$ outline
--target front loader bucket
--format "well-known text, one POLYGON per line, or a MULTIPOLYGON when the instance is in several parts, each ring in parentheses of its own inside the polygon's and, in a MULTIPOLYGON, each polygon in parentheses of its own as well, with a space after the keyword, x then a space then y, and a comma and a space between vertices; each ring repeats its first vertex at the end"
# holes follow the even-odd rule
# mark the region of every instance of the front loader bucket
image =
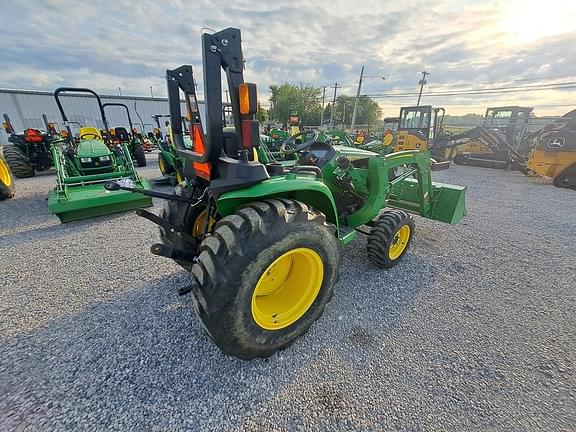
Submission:
POLYGON ((401 208, 420 215, 426 218, 452 224, 456 224, 466 215, 465 198, 466 187, 448 184, 432 182, 432 191, 431 195, 427 200, 428 204, 423 208, 420 207, 419 200, 419 185, 417 180, 411 178, 407 178, 393 188, 388 200, 388 205, 392 207, 401 208))
MULTIPOLYGON (((75 187, 70 187, 59 191, 55 189, 51 191, 48 196, 48 206, 51 212, 57 215, 62 223, 74 221, 141 208, 152 206, 152 199, 141 194, 124 191, 120 191, 110 192, 105 190, 103 184, 98 184, 86 185, 75 187)), ((149 188, 148 182, 142 180, 135 183, 135 187, 149 188)))

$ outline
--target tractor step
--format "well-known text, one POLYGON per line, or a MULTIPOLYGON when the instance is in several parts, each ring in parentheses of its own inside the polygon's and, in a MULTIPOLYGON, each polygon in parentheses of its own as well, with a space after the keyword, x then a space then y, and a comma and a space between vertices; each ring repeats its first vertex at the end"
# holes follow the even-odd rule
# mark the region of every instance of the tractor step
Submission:
POLYGON ((338 237, 343 246, 349 243, 356 238, 356 230, 348 226, 342 225, 340 225, 338 229, 338 237))
POLYGON ((196 262, 198 257, 194 254, 182 249, 176 248, 170 245, 161 243, 156 243, 152 245, 150 250, 152 254, 176 260, 191 262, 196 262))

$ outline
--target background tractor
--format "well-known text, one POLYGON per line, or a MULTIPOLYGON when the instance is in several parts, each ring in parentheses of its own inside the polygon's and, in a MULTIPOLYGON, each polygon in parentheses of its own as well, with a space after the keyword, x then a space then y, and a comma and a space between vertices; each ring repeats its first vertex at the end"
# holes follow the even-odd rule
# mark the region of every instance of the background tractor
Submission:
POLYGON ((26 129, 23 133, 19 134, 16 133, 7 114, 3 114, 4 121, 3 126, 6 132, 9 136, 8 140, 9 144, 4 147, 4 157, 15 177, 20 178, 34 177, 37 171, 44 171, 50 169, 53 165, 52 155, 50 151, 50 141, 57 135, 53 125, 48 122, 45 113, 43 117, 46 127, 46 131, 30 128, 26 129))
POLYGON ((193 282, 180 293, 190 292, 200 321, 217 345, 227 353, 246 359, 268 356, 292 343, 319 318, 330 299, 338 276, 343 246, 350 243, 359 231, 368 236, 367 254, 370 261, 383 268, 393 267, 404 257, 413 239, 415 224, 412 214, 452 224, 458 222, 465 214, 465 187, 432 183, 428 152, 406 151, 384 156, 343 146, 334 146, 317 140, 319 132, 313 131, 300 140, 297 134, 282 145, 295 153, 297 165, 287 168, 277 163, 263 163, 254 156, 260 145, 257 111, 256 85, 244 82, 240 29, 229 28, 219 32, 202 35, 206 120, 201 124, 191 65, 167 71, 169 101, 174 144, 183 162, 185 180, 170 194, 127 187, 116 182, 107 184, 106 189, 130 191, 167 199, 161 216, 142 210, 136 211, 139 215, 159 225, 161 241, 150 248, 154 254, 170 258, 191 271, 193 282), (234 129, 223 128, 221 68, 225 72, 234 118, 234 129), (185 145, 181 121, 180 91, 182 91, 191 122, 189 134, 192 146, 185 145), (401 166, 406 167, 403 174, 389 182, 389 170, 401 166))
POLYGON ((576 189, 576 110, 572 110, 561 118, 546 126, 540 130, 527 136, 524 141, 533 148, 528 159, 526 168, 523 173, 551 177, 555 186, 566 188, 576 189))
POLYGON ((530 151, 530 147, 523 138, 527 130, 532 108, 515 106, 487 108, 482 124, 468 131, 458 134, 444 134, 437 137, 432 146, 432 155, 436 156, 453 159, 454 163, 460 165, 468 165, 491 168, 510 169, 522 169, 530 151))
POLYGON ((137 163, 138 167, 142 167, 146 166, 146 158, 142 142, 136 133, 133 125, 128 107, 124 104, 120 103, 103 103, 104 113, 107 107, 123 107, 126 113, 129 127, 129 131, 124 127, 114 127, 112 137, 111 135, 109 144, 113 146, 121 143, 126 145, 130 153, 133 160, 137 163))
POLYGON ((67 138, 51 140, 50 148, 57 172, 57 183, 55 188, 48 193, 48 206, 52 213, 56 214, 63 223, 152 205, 151 198, 128 193, 110 194, 102 187, 105 182, 113 180, 135 187, 143 188, 148 186, 147 182, 141 179, 135 171, 131 155, 126 142, 108 143, 96 127, 84 126, 80 128, 78 143, 73 137, 66 114, 63 108, 59 95, 64 92, 85 93, 91 94, 96 98, 104 127, 105 134, 109 136, 108 124, 100 97, 92 90, 83 88, 61 87, 53 93, 67 131, 67 138))

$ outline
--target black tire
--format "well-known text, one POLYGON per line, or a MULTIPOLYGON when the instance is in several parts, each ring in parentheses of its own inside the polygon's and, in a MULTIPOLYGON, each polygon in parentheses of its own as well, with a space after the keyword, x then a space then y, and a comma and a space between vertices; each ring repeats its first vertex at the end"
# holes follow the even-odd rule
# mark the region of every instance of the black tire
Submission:
POLYGON ((0 201, 12 198, 15 193, 14 180, 11 172, 9 167, 4 158, 0 156, 0 201))
POLYGON ((145 167, 147 164, 145 153, 143 148, 141 144, 137 144, 135 145, 134 146, 134 150, 133 154, 136 161, 138 167, 145 167))
POLYGON ((199 283, 199 288, 192 290, 196 312, 208 334, 225 353, 245 359, 269 356, 291 344, 309 329, 313 322, 321 316, 326 305, 331 298, 341 262, 341 246, 335 234, 335 227, 327 223, 323 214, 298 201, 283 199, 273 199, 252 203, 223 218, 217 223, 212 236, 207 237, 200 245, 200 254, 191 271, 199 283), (321 285, 310 306, 296 321, 284 328, 268 330, 257 324, 252 311, 252 299, 257 283, 273 262, 285 253, 298 248, 312 249, 322 260, 323 269, 321 285))
POLYGON ((158 163, 160 171, 163 176, 169 176, 173 174, 174 172, 174 167, 168 163, 162 154, 163 153, 159 153, 158 156, 158 163))
POLYGON ((454 164, 459 165, 465 165, 468 158, 467 155, 463 154, 457 154, 453 159, 454 164))
POLYGON ((414 233, 415 227, 413 218, 406 212, 399 210, 391 210, 383 213, 375 223, 369 235, 367 246, 368 259, 374 264, 380 267, 388 269, 394 267, 402 258, 409 248, 414 233), (398 256, 391 254, 391 247, 396 245, 399 240, 399 230, 405 226, 409 226, 408 238, 401 252, 398 256))
POLYGON ((12 145, 4 146, 4 157, 14 176, 18 178, 25 178, 34 177, 35 173, 34 167, 26 156, 21 150, 16 147, 12 145))
POLYGON ((557 175, 554 177, 553 182, 554 186, 561 188, 576 189, 576 163, 567 167, 557 175))

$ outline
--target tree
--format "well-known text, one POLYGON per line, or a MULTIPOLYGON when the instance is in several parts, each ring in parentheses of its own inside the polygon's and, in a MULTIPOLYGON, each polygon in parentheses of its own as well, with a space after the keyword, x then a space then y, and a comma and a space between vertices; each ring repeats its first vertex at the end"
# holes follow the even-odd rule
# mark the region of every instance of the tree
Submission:
POLYGON ((289 116, 292 111, 297 111, 301 119, 302 125, 318 125, 320 121, 321 111, 321 102, 320 89, 307 85, 296 85, 285 83, 279 86, 274 84, 270 86, 271 95, 270 99, 271 105, 270 116, 272 120, 280 122, 284 125, 288 120, 289 116))
MULTIPOLYGON (((358 101, 357 114, 355 124, 362 126, 368 126, 376 124, 381 116, 381 109, 375 100, 367 96, 361 96, 358 101)), ((355 101, 355 97, 342 95, 337 98, 335 107, 334 120, 334 124, 340 124, 344 123, 345 126, 350 127, 355 101)))
POLYGON ((260 124, 263 124, 267 122, 269 117, 269 113, 268 110, 262 108, 262 107, 259 101, 258 104, 258 111, 256 115, 256 120, 258 120, 260 124))

